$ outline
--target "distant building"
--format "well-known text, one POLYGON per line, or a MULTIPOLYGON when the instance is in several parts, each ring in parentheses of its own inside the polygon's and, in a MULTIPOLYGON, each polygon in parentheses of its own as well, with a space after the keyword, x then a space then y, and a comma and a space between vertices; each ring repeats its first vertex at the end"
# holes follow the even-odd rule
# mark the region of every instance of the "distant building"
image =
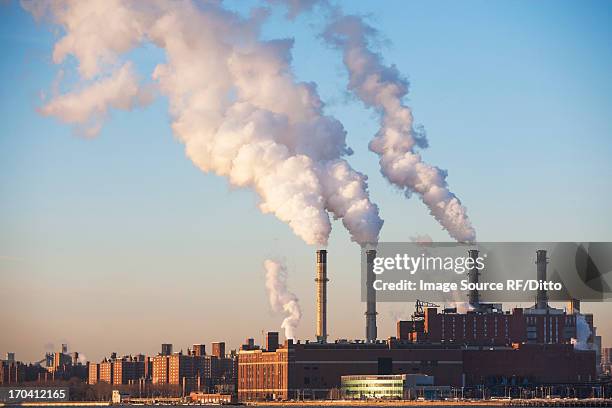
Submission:
POLYGON ((279 346, 279 333, 277 332, 268 332, 266 335, 266 350, 269 351, 275 351, 279 346))
POLYGON ((218 358, 224 358, 225 356, 225 343, 223 342, 213 342, 212 345, 212 355, 217 357, 218 358))
POLYGON ((161 355, 164 356, 168 356, 172 354, 173 350, 173 345, 171 344, 166 343, 161 345, 161 355))
POLYGON ((109 384, 113 384, 114 374, 113 365, 112 361, 106 360, 106 359, 100 363, 99 366, 99 382, 104 382, 109 384))
POLYGON ((153 357, 152 362, 152 384, 169 384, 169 371, 168 373, 169 365, 169 356, 165 355, 161 355, 153 357))
POLYGON ((192 349, 192 353, 196 356, 203 356, 206 354, 205 349, 205 345, 203 344, 194 344, 192 349))
POLYGON ((602 348, 601 363, 601 368, 603 373, 612 373, 612 348, 602 348))
POLYGON ((92 385, 97 383, 100 382, 100 364, 98 363, 90 363, 88 369, 88 384, 92 385))
POLYGON ((231 394, 213 393, 191 392, 189 396, 192 402, 200 404, 232 404, 236 402, 235 396, 231 394))
POLYGON ((113 367, 113 385, 119 385, 132 384, 137 382, 139 380, 145 378, 145 361, 139 361, 135 358, 130 356, 131 357, 126 357, 116 360, 112 363, 113 367))
POLYGON ((20 362, 15 361, 9 362, 6 360, 0 360, 0 385, 16 384, 25 381, 26 377, 26 366, 20 362))
POLYGON ((350 375, 341 377, 341 395, 347 399, 414 399, 420 397, 427 399, 439 399, 450 394, 450 386, 434 386, 434 378, 430 376, 418 374, 396 374, 394 375, 350 375))
MULTIPOLYGON (((572 338, 576 338, 576 315, 568 314, 563 310, 551 308, 541 309, 531 308, 527 309, 515 308, 511 313, 497 312, 483 313, 471 311, 464 313, 457 313, 454 309, 450 312, 438 313, 437 308, 425 308, 423 320, 417 319, 410 321, 399 321, 397 325, 397 337, 401 340, 406 340, 414 342, 449 343, 476 345, 510 345, 514 343, 556 343, 569 344, 572 338)), ((589 324, 592 328, 592 317, 589 324)))

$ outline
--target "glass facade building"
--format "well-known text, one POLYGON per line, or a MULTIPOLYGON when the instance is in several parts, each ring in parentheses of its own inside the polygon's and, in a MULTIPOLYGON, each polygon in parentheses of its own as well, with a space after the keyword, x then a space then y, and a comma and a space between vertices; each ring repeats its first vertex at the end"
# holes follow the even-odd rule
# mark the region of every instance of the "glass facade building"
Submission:
POLYGON ((433 377, 425 375, 407 374, 399 374, 397 375, 350 375, 341 377, 341 383, 342 395, 348 399, 406 399, 413 395, 415 387, 420 386, 433 386, 433 377))

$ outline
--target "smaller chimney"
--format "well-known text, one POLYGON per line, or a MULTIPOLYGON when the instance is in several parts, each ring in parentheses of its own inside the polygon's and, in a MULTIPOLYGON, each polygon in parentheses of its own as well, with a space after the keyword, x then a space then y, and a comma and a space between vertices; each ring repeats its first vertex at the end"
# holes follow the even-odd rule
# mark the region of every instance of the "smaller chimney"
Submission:
MULTIPOLYGON (((547 280, 547 263, 548 263, 546 250, 536 250, 536 260, 537 280, 541 283, 547 280)), ((543 289, 539 289, 537 293, 536 302, 536 309, 548 309, 548 300, 547 291, 543 289)))
POLYGON ((317 302, 316 306, 317 310, 316 321, 316 337, 318 342, 325 343, 327 342, 327 316, 326 312, 327 300, 327 284, 328 280, 327 275, 327 250, 316 250, 316 277, 315 279, 317 291, 317 302))
POLYGON ((377 314, 376 309, 376 292, 373 286, 375 279, 375 275, 372 268, 376 258, 376 250, 366 250, 366 314, 365 312, 366 320, 366 341, 369 343, 375 343, 377 338, 377 327, 376 318, 377 314))
MULTIPOLYGON (((478 284, 480 272, 476 266, 476 260, 479 255, 479 250, 473 249, 468 251, 469 257, 473 260, 471 264, 475 266, 468 272, 469 283, 478 284)), ((468 298, 470 306, 475 310, 480 310, 480 301, 478 289, 474 289, 470 290, 468 298)))

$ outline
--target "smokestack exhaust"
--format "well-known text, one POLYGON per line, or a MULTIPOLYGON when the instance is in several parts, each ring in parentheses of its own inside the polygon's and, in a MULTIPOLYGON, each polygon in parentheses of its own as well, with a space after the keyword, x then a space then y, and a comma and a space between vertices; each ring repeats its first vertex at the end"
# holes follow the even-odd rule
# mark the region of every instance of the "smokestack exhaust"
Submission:
MULTIPOLYGON (((480 273, 476 265, 476 260, 479 255, 479 251, 475 249, 471 249, 473 250, 468 250, 468 254, 472 261, 473 268, 469 272, 468 277, 470 283, 477 284, 479 280, 480 273)), ((477 289, 470 290, 468 298, 470 307, 474 310, 480 310, 480 302, 479 293, 477 289)))
POLYGON ((317 317, 316 338, 318 342, 325 343, 327 342, 327 317, 326 313, 327 295, 327 250, 317 250, 316 255, 316 265, 317 273, 315 281, 317 285, 317 317))
MULTIPOLYGON (((536 260, 537 280, 541 282, 546 281, 547 277, 547 263, 548 263, 546 250, 536 250, 536 260)), ((539 289, 537 293, 536 302, 536 309, 548 309, 548 300, 547 291, 544 289, 539 289)))
POLYGON ((366 338, 368 343, 372 343, 376 342, 377 336, 377 331, 376 318, 377 314, 376 309, 376 292, 374 289, 373 285, 375 278, 373 270, 373 264, 376 257, 376 250, 366 250, 366 256, 367 268, 366 285, 367 303, 365 317, 366 315, 366 338))

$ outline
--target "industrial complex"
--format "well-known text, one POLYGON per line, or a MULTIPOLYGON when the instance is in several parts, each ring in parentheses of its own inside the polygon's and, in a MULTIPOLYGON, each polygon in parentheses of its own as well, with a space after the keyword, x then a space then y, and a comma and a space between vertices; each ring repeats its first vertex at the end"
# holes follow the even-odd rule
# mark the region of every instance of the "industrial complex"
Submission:
MULTIPOLYGON (((223 403, 239 401, 354 399, 418 399, 558 396, 565 397, 594 397, 610 395, 610 367, 612 360, 610 349, 601 350, 601 339, 596 333, 592 315, 580 313, 580 302, 574 299, 563 310, 549 305, 546 290, 540 288, 533 306, 504 311, 501 304, 482 302, 477 289, 467 293, 469 307, 462 313, 455 307, 444 307, 417 299, 411 320, 397 320, 396 335, 386 339, 377 339, 376 292, 371 288, 374 277, 371 266, 377 254, 373 249, 365 252, 367 280, 365 323, 365 340, 329 339, 327 316, 328 252, 318 249, 315 260, 316 308, 315 341, 286 340, 280 343, 278 332, 268 332, 263 345, 257 345, 251 337, 238 350, 226 353, 224 342, 212 343, 212 353, 207 354, 205 344, 195 344, 186 351, 173 351, 173 344, 163 344, 157 356, 134 355, 119 356, 115 353, 97 363, 81 361, 77 352, 68 353, 67 346, 34 364, 27 365, 17 362, 13 353, 9 353, 6 360, 0 360, 0 385, 63 381, 77 377, 95 390, 83 395, 88 399, 107 398, 113 390, 113 400, 149 401, 153 398, 178 398, 203 403, 223 403)), ((541 250, 535 255, 535 272, 539 280, 546 280, 547 253, 541 250)), ((468 272, 470 282, 478 282, 479 272, 475 269, 468 272)), ((469 257, 478 258, 478 250, 469 250, 469 257)))
MULTIPOLYGON (((417 301, 412 320, 397 322, 397 336, 382 340, 377 338, 376 313, 376 292, 372 289, 373 273, 368 271, 365 322, 365 340, 336 340, 328 343, 326 310, 327 304, 327 251, 319 250, 316 254, 316 276, 317 310, 316 341, 287 341, 281 346, 275 343, 256 347, 250 339, 238 352, 238 398, 243 401, 278 399, 324 399, 341 397, 399 397, 398 390, 402 389, 402 396, 410 398, 425 390, 431 395, 456 395, 458 389, 475 397, 491 395, 518 395, 546 387, 549 393, 577 396, 601 385, 598 380, 599 354, 592 315, 580 315, 580 301, 571 301, 567 309, 552 308, 548 303, 546 290, 539 290, 533 307, 503 311, 501 304, 481 303, 477 289, 469 293, 469 311, 460 314, 456 308, 443 308, 427 302, 417 301), (590 330, 586 348, 582 351, 571 342, 578 337, 577 322, 583 318, 590 330)), ((538 279, 546 280, 547 251, 536 251, 536 270, 538 279)), ((368 266, 376 256, 376 252, 370 249, 366 254, 368 266)), ((470 282, 478 282, 478 270, 469 272, 470 282)), ((477 259, 478 251, 469 250, 469 256, 477 259)))

